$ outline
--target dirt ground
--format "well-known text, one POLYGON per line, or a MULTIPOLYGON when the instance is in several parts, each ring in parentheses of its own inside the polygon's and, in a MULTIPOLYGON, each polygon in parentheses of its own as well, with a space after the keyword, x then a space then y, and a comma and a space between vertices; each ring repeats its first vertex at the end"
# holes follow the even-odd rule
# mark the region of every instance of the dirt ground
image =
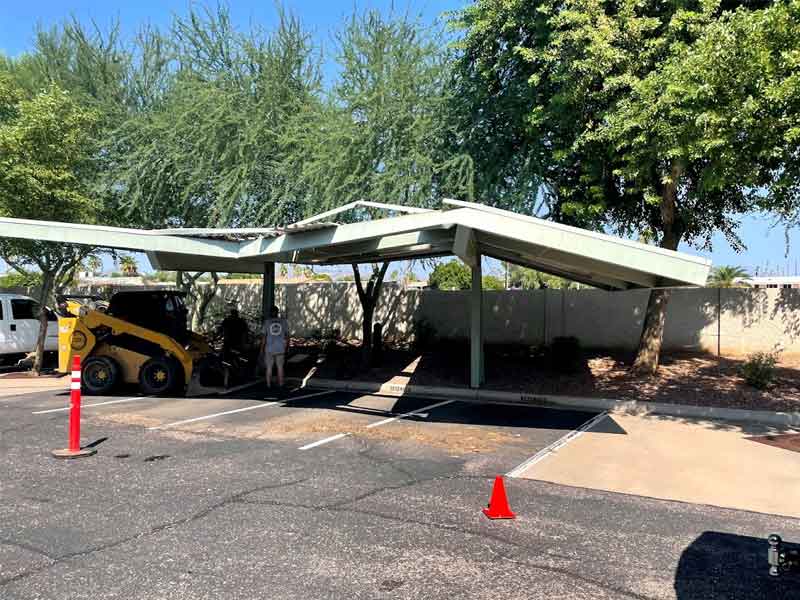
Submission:
MULTIPOLYGON (((739 373, 744 357, 717 356, 698 352, 663 352, 657 376, 650 377, 630 374, 634 353, 583 350, 581 360, 568 372, 560 372, 546 353, 525 347, 487 345, 486 350, 486 389, 643 401, 773 411, 800 411, 800 355, 781 355, 775 382, 764 391, 749 386, 739 373)), ((312 342, 298 342, 294 351, 310 353, 310 360, 292 366, 292 375, 306 375, 313 366, 317 377, 426 385, 466 386, 468 381, 469 349, 467 343, 446 343, 421 353, 391 348, 385 351, 379 365, 365 371, 359 370, 359 347, 353 344, 330 343, 324 348, 312 342)))

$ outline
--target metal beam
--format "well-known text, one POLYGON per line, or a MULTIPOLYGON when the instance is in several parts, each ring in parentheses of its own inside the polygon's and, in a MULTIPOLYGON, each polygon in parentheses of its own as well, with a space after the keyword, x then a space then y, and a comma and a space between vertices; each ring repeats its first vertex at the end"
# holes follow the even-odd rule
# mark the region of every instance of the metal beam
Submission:
POLYGON ((164 235, 156 231, 91 225, 7 218, 0 218, 0 237, 36 240, 140 251, 159 251, 204 256, 236 258, 240 246, 238 242, 210 239, 203 239, 164 235))
POLYGON ((360 206, 363 206, 405 213, 410 214, 430 212, 430 209, 414 207, 363 200, 358 200, 324 212, 306 219, 294 223, 291 227, 304 225, 318 221, 347 211, 360 206))
POLYGON ((456 232, 453 244, 453 253, 458 257, 467 265, 471 267, 475 267, 479 263, 480 259, 478 254, 474 230, 460 225, 456 227, 456 232))
POLYGON ((237 272, 259 274, 263 274, 264 266, 264 261, 241 260, 234 258, 222 258, 197 254, 180 254, 172 252, 150 252, 146 253, 153 269, 161 270, 204 271, 229 272, 237 272))
POLYGON ((452 234, 450 230, 441 229, 439 230, 427 230, 373 238, 366 241, 344 245, 330 246, 314 249, 303 256, 317 256, 321 258, 377 254, 387 252, 401 252, 405 249, 423 245, 434 246, 452 246, 452 234))
POLYGON ((294 261, 285 261, 305 264, 326 264, 331 265, 372 263, 377 262, 425 258, 452 255, 451 244, 442 245, 420 244, 395 250, 372 254, 357 253, 351 254, 342 254, 323 256, 301 253, 296 256, 294 261))
POLYGON ((339 225, 339 227, 295 233, 289 233, 273 238, 266 238, 243 243, 240 253, 241 258, 260 258, 264 260, 272 260, 276 257, 287 252, 309 250, 368 241, 372 239, 403 233, 417 232, 431 229, 451 227, 454 223, 451 219, 459 212, 454 210, 449 212, 431 211, 420 214, 406 215, 358 223, 339 225))

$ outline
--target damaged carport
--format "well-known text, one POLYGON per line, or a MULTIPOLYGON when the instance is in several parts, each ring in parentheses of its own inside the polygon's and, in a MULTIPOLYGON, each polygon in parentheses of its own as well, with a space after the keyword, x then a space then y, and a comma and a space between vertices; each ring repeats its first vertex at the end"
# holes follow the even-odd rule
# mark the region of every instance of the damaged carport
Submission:
POLYGON ((479 387, 483 381, 482 257, 488 256, 609 290, 705 284, 710 266, 709 260, 612 236, 554 223, 474 203, 446 200, 442 210, 430 210, 369 202, 352 203, 286 227, 258 228, 182 229, 145 230, 0 218, 0 236, 80 244, 144 252, 155 269, 168 270, 262 273, 264 280, 262 304, 266 308, 274 303, 275 262, 317 265, 355 264, 456 255, 473 269, 470 302, 471 387, 479 387), (396 216, 351 223, 339 223, 330 219, 358 206, 395 212, 396 216))

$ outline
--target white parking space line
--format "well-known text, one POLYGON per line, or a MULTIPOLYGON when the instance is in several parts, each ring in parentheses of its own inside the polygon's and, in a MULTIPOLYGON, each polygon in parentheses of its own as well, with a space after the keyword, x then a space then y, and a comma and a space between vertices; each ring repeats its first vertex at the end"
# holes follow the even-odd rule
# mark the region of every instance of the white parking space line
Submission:
POLYGON ((282 401, 267 402, 252 406, 215 413, 208 415, 181 420, 148 428, 148 430, 158 430, 180 425, 237 413, 249 411, 257 409, 270 407, 278 405, 283 405, 298 400, 328 394, 332 394, 336 390, 329 390, 318 392, 295 397, 288 398, 282 401))
MULTIPOLYGON (((365 426, 365 429, 368 429, 380 426, 402 419, 412 416, 455 402, 455 400, 448 400, 430 405, 405 413, 400 414, 365 426)), ((300 447, 298 450, 306 450, 320 446, 343 438, 353 434, 351 431, 334 435, 300 447)))
POLYGON ((299 450, 306 450, 341 439, 352 434, 349 433, 340 433, 306 445, 299 448, 299 450))
POLYGON ((606 411, 593 417, 574 430, 568 433, 546 447, 542 449, 534 455, 507 473, 506 476, 513 478, 517 477, 531 467, 555 452, 570 442, 576 439, 608 416, 608 412, 606 411))
POLYGON ((210 419, 226 415, 274 406, 282 403, 283 402, 274 401, 252 406, 220 412, 208 415, 181 420, 174 422, 151 427, 147 430, 156 430, 163 429, 174 426, 204 420, 210 419))
POLYGON ((367 425, 366 428, 368 429, 381 426, 397 420, 403 419, 412 416, 417 415, 426 411, 434 409, 454 402, 456 400, 447 400, 441 402, 420 408, 412 411, 388 418, 378 422, 367 425))
MULTIPOLYGON (((146 400, 151 399, 151 397, 143 396, 134 397, 90 404, 81 404, 81 409, 107 405, 129 402, 139 400, 146 400)), ((65 407, 31 412, 35 415, 52 413, 66 411, 70 410, 70 406, 65 407)))

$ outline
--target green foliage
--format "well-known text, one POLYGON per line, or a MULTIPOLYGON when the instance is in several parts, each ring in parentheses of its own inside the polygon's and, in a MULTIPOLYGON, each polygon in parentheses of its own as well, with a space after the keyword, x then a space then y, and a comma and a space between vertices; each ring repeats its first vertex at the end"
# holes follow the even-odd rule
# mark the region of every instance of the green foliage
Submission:
MULTIPOLYGON (((91 193, 97 166, 94 160, 98 152, 97 132, 98 112, 85 107, 68 92, 52 84, 38 93, 28 94, 18 83, 10 71, 0 71, 0 200, 0 216, 21 218, 94 223, 101 208, 91 193)), ((28 240, 1 238, 0 243, 0 256, 19 273, 26 274, 32 267, 42 272, 42 304, 48 303, 52 287, 58 289, 70 282, 81 261, 91 252, 92 248, 28 240)))
POLYGON ((453 260, 436 264, 429 276, 429 285, 432 289, 445 290, 449 291, 454 290, 466 290, 471 288, 471 269, 459 260, 453 260))
POLYGON ((492 275, 485 275, 482 279, 482 289, 487 290, 493 290, 497 291, 506 289, 503 280, 496 276, 492 275))
POLYGON ((527 289, 578 289, 578 284, 569 280, 528 268, 515 265, 509 265, 509 280, 511 288, 527 289))
POLYGON ((762 390, 767 388, 774 380, 776 373, 776 367, 779 355, 775 352, 756 352, 748 356, 746 361, 742 365, 740 369, 741 375, 749 385, 762 390))
POLYGON ((152 281, 164 283, 175 282, 176 280, 176 273, 169 271, 155 271, 155 272, 143 275, 143 278, 147 281, 152 281))
POLYGON ((302 199, 303 210, 310 214, 359 199, 370 199, 416 206, 433 206, 444 194, 471 199, 471 160, 460 151, 451 151, 457 132, 447 115, 452 93, 448 85, 449 71, 443 42, 436 33, 404 17, 382 16, 375 11, 352 17, 337 36, 336 58, 340 72, 326 101, 318 105, 311 104, 296 114, 293 127, 285 142, 290 159, 289 176, 296 183, 294 197, 302 199))
POLYGON ((36 287, 42 284, 42 278, 40 273, 26 271, 25 273, 15 272, 8 273, 0 277, 0 288, 19 288, 36 287))
POLYGON ((119 257, 118 263, 122 272, 126 276, 134 276, 138 274, 138 265, 136 259, 131 255, 123 255, 119 257))
POLYGON ((123 191, 121 205, 128 219, 143 225, 204 227, 290 223, 305 213, 288 194, 283 162, 286 154, 282 142, 290 118, 316 101, 320 85, 319 68, 307 34, 296 19, 280 11, 278 28, 270 36, 257 29, 245 33, 235 29, 225 7, 214 12, 191 9, 186 18, 176 17, 168 36, 151 30, 148 35, 150 75, 139 79, 153 88, 138 93, 145 99, 116 132, 113 149, 115 178, 123 191))
POLYGON ((7 117, 0 122, 0 215, 10 217, 93 222, 97 206, 89 193, 86 180, 93 166, 91 159, 97 148, 95 127, 98 119, 97 113, 80 105, 69 93, 53 85, 30 97, 24 98, 19 90, 14 90, 14 82, 7 76, 0 75, 2 88, 9 90, 9 97, 16 97, 16 103, 6 103, 3 111, 7 117))
POLYGON ((800 3, 796 0, 777 2, 697 2, 665 4, 654 0, 609 2, 590 0, 479 0, 461 12, 455 25, 463 29, 456 82, 459 114, 464 116, 465 143, 476 162, 478 192, 518 207, 545 210, 551 218, 593 227, 609 224, 622 233, 638 233, 657 238, 660 245, 675 249, 681 240, 707 246, 714 231, 721 231, 734 246, 741 245, 736 236, 737 215, 759 207, 783 210, 797 206, 800 97, 800 3))
POLYGON ((741 280, 750 278, 750 275, 745 268, 737 266, 719 266, 712 269, 707 282, 707 287, 722 288, 748 287, 747 283, 741 280))
POLYGON ((103 267, 103 263, 101 257, 94 255, 90 255, 84 262, 84 267, 92 273, 97 273, 101 271, 103 267))
MULTIPOLYGON (((471 289, 472 283, 472 272, 469 266, 458 260, 453 260, 436 264, 431 272, 429 276, 429 286, 433 289, 449 291, 458 290, 466 290, 471 289)), ((489 290, 504 290, 505 286, 503 280, 494 275, 485 275, 482 279, 482 289, 489 290)))
POLYGON ((260 280, 262 277, 262 275, 251 273, 226 273, 221 279, 237 279, 260 280))

